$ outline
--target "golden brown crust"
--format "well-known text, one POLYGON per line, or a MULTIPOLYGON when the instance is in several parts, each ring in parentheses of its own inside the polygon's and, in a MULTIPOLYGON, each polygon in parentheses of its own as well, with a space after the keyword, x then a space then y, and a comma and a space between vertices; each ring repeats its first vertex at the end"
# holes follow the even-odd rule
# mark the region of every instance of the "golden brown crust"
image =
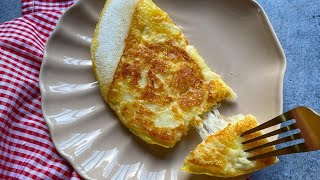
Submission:
POLYGON ((207 174, 212 176, 225 177, 232 177, 250 173, 274 164, 278 161, 276 157, 265 158, 250 162, 247 157, 271 151, 276 147, 272 146, 248 153, 245 153, 244 150, 263 144, 267 143, 268 139, 264 139, 244 145, 240 143, 263 134, 261 131, 248 135, 243 138, 239 136, 247 130, 257 126, 258 124, 255 118, 251 115, 247 115, 244 119, 238 122, 230 124, 224 129, 210 136, 193 150, 185 160, 183 170, 193 173, 202 174, 207 174), (244 158, 246 159, 239 159, 244 158))
POLYGON ((155 113, 146 108, 141 104, 138 102, 125 102, 127 103, 122 103, 120 108, 121 116, 125 125, 129 127, 134 133, 139 132, 139 134, 143 136, 152 137, 152 141, 157 142, 158 142, 167 146, 171 146, 171 142, 175 141, 176 135, 181 133, 185 133, 187 131, 187 127, 182 124, 182 125, 175 128, 167 129, 169 128, 160 128, 155 126, 152 120, 151 122, 150 119, 155 119, 155 113), (165 143, 168 142, 170 143, 165 143))
POLYGON ((190 56, 186 50, 188 42, 180 30, 171 20, 168 15, 161 10, 149 0, 140 0, 136 7, 130 31, 126 40, 126 46, 117 68, 106 99, 112 109, 116 111, 122 122, 132 131, 147 142, 167 147, 171 147, 185 135, 189 128, 190 122, 195 121, 200 118, 198 116, 208 111, 219 102, 227 98, 233 96, 231 90, 220 78, 214 77, 210 79, 205 79, 202 70, 196 61, 190 56), (166 120, 164 116, 173 115, 166 120), (161 114, 164 110, 166 113, 161 114))

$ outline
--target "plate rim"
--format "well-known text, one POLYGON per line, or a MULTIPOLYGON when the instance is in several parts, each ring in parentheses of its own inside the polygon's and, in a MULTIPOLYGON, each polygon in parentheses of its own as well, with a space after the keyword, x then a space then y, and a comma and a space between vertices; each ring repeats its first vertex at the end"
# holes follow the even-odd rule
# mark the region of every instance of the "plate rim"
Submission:
MULTIPOLYGON (((52 137, 53 131, 53 126, 51 126, 51 122, 45 114, 44 101, 42 100, 46 99, 47 95, 46 96, 43 80, 44 68, 48 61, 47 50, 48 46, 59 29, 61 29, 61 24, 67 15, 69 11, 70 11, 80 5, 84 0, 78 0, 72 5, 66 9, 60 17, 56 24, 47 41, 44 48, 44 53, 39 75, 39 82, 41 98, 41 109, 43 117, 49 130, 50 138, 55 148, 61 157, 63 157, 80 176, 85 179, 92 179, 86 175, 87 174, 82 173, 80 167, 75 164, 72 161, 67 155, 63 153, 63 151, 58 148, 55 138, 52 137)), ((270 31, 278 50, 280 50, 281 59, 279 57, 280 65, 282 66, 281 70, 279 74, 280 76, 278 80, 279 89, 277 89, 279 97, 279 101, 280 105, 278 111, 280 115, 283 111, 283 96, 284 76, 286 71, 287 63, 286 57, 284 51, 278 38, 268 17, 265 11, 259 3, 255 0, 249 0, 255 7, 261 9, 262 16, 265 20, 267 26, 270 31)))

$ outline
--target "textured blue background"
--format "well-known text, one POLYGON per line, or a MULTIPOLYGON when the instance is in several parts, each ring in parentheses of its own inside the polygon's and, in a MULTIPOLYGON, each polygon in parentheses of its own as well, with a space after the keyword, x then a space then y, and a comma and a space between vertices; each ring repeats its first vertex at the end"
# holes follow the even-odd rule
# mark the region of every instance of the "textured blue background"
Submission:
MULTIPOLYGON (((302 105, 308 106, 320 112, 320 0, 260 0, 259 2, 266 12, 284 49, 287 59, 287 68, 284 81, 284 112, 297 106, 302 105)), ((273 179, 278 180, 286 179, 303 180, 310 179, 315 180, 320 179, 320 151, 311 153, 291 155, 280 158, 280 163, 253 174, 254 180, 269 180, 273 179)), ((0 0, 0 23, 10 20, 21 15, 21 0, 0 0)))
POLYGON ((8 21, 21 16, 21 0, 0 0, 0 23, 2 23, 6 21, 8 21))

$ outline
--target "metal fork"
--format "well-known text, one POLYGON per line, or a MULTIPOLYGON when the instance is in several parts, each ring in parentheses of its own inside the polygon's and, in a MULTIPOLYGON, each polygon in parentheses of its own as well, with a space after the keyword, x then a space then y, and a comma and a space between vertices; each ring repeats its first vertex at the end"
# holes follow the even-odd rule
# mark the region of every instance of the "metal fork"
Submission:
POLYGON ((320 150, 320 116, 314 111, 306 107, 301 106, 291 110, 283 114, 278 116, 267 122, 260 125, 241 134, 242 137, 251 133, 282 123, 290 121, 288 125, 279 129, 260 136, 244 142, 241 144, 246 144, 252 142, 269 137, 283 133, 288 132, 295 132, 288 136, 280 138, 274 141, 246 150, 246 152, 250 152, 259 149, 274 145, 277 145, 282 143, 293 142, 297 140, 304 141, 299 143, 282 148, 269 152, 251 157, 247 159, 252 160, 260 159, 268 157, 288 154, 320 150))

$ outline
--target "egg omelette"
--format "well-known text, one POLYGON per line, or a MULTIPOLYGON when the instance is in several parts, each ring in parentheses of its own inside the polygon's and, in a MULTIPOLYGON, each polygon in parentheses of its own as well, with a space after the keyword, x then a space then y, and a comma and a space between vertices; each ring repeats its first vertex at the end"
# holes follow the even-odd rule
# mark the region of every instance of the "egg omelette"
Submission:
POLYGON ((178 26, 174 24, 168 15, 150 0, 107 0, 98 22, 91 47, 91 53, 94 72, 99 84, 100 90, 106 102, 116 113, 123 124, 131 131, 146 142, 152 144, 156 144, 167 148, 172 147, 185 135, 192 124, 196 124, 202 121, 201 116, 226 99, 233 99, 236 95, 224 82, 219 75, 211 71, 194 47, 190 45, 178 26))
POLYGON ((217 177, 234 177, 248 174, 274 164, 279 160, 275 157, 271 157, 252 161, 248 160, 248 157, 269 152, 275 150, 275 146, 271 146, 250 152, 245 152, 245 150, 267 143, 268 139, 264 139, 243 145, 240 143, 262 135, 262 131, 252 133, 243 137, 239 137, 242 133, 257 126, 258 124, 255 117, 251 115, 244 116, 238 115, 236 120, 227 125, 227 127, 215 133, 210 135, 190 153, 184 162, 184 166, 181 170, 197 174, 205 174, 217 177))

